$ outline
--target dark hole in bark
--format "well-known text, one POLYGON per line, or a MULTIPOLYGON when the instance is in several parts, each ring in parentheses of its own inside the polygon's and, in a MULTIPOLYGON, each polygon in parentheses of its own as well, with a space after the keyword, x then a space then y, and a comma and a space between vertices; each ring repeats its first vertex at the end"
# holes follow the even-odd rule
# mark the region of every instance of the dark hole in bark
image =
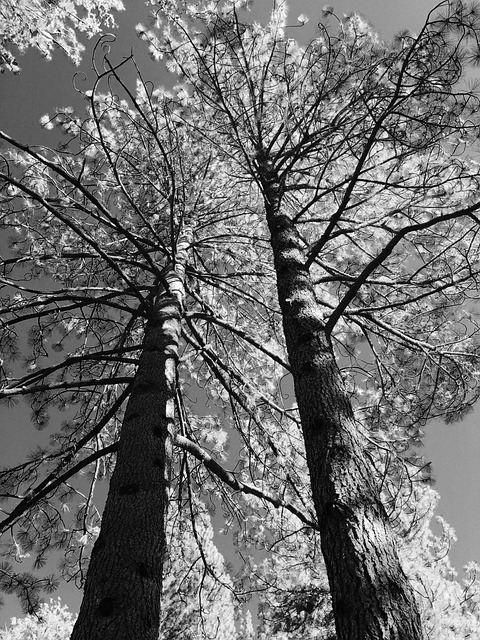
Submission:
POLYGON ((132 495, 136 493, 140 490, 140 485, 137 483, 131 483, 122 486, 119 491, 121 495, 132 495))
POLYGON ((137 570, 139 575, 144 578, 149 578, 150 576, 150 572, 146 564, 144 563, 139 563, 137 570))
POLYGON ((316 367, 314 363, 308 362, 304 362, 301 367, 302 373, 311 374, 312 374, 316 371, 316 367))
POLYGON ((155 386, 153 382, 148 380, 144 380, 139 382, 138 381, 137 389, 140 391, 147 391, 151 390, 155 386))
POLYGON ((145 346, 143 349, 144 352, 152 353, 159 352, 159 353, 163 351, 163 349, 157 346, 153 345, 151 346, 145 346))
POLYGON ((133 412, 129 414, 128 414, 125 418, 126 421, 130 421, 138 418, 141 414, 138 412, 133 412))
POLYGON ((301 346, 302 345, 309 344, 307 343, 313 342, 316 337, 316 334, 312 331, 308 331, 310 332, 305 332, 300 334, 297 341, 297 345, 301 346))
POLYGON ((339 444, 331 447, 331 458, 338 462, 347 460, 349 457, 349 449, 345 445, 339 444))
POLYGON ((100 616, 105 617, 111 616, 113 612, 114 608, 114 600, 110 597, 106 597, 98 604, 97 610, 100 616))
POLYGON ((292 226, 292 223, 290 219, 283 215, 281 216, 276 216, 270 220, 270 226, 272 230, 276 232, 280 232, 286 230, 290 230, 292 226))

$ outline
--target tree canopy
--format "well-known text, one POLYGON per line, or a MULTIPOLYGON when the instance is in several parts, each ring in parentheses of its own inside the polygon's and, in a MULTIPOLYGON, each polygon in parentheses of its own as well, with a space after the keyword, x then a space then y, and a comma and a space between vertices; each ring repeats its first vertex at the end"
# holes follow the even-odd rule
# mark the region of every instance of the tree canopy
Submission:
POLYGON ((123 10, 124 6, 122 0, 102 0, 98 2, 90 0, 28 0, 24 1, 12 0, 4 0, 0 8, 0 72, 10 71, 16 73, 21 70, 16 58, 15 48, 22 54, 30 47, 37 49, 45 58, 51 59, 54 49, 60 49, 77 64, 85 48, 78 37, 79 33, 84 33, 90 38, 106 29, 111 29, 115 24, 113 12, 123 10))
POLYGON ((2 401, 27 400, 38 429, 65 414, 62 430, 52 434, 51 445, 2 473, 4 558, 0 588, 19 595, 27 613, 41 607, 41 591, 56 588, 57 578, 16 572, 9 558, 35 557, 34 571, 42 569, 51 554, 61 552, 61 576, 87 588, 73 638, 108 638, 106 628, 124 629, 123 615, 142 637, 243 638, 255 637, 243 603, 254 592, 259 602, 257 638, 378 638, 467 637, 480 629, 475 565, 461 588, 446 555, 452 535, 447 525, 435 536, 430 529, 437 498, 430 486, 429 468, 415 450, 428 419, 458 420, 478 399, 478 224, 478 97, 463 78, 478 54, 479 15, 476 7, 442 1, 416 36, 406 31, 386 44, 358 14, 339 19, 328 9, 314 39, 305 46, 290 38, 285 3, 279 3, 265 26, 242 18, 242 4, 158 2, 153 25, 137 31, 177 80, 173 89, 158 88, 145 81, 133 58, 114 63, 108 37, 96 46, 86 116, 66 107, 43 119, 43 126, 61 129, 65 138, 57 149, 37 149, 2 132, 1 225, 13 234, 2 267, 2 401), (211 518, 233 538, 241 568, 232 571, 216 550, 211 518), (174 625, 160 622, 159 602, 163 580, 163 616, 188 603, 174 625), (97 490, 112 478, 103 518, 97 490), (124 76, 128 65, 137 73, 134 85, 124 76))

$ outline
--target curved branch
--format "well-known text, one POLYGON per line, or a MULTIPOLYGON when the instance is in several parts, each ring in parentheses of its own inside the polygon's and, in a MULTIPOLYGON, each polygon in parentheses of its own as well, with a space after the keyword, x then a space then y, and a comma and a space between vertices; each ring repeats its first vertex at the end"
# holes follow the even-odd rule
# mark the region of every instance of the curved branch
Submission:
MULTIPOLYGON (((101 351, 93 353, 88 353, 76 356, 72 356, 57 364, 34 372, 16 381, 16 384, 23 386, 30 385, 36 383, 50 375, 56 371, 67 368, 77 363, 85 362, 89 360, 94 361, 118 362, 138 365, 138 359, 122 357, 122 354, 132 351, 140 351, 141 345, 123 348, 113 349, 109 351, 101 351)), ((12 383, 9 384, 12 388, 12 383)))
POLYGON ((241 482, 232 472, 227 470, 214 460, 210 454, 197 444, 191 440, 183 436, 176 434, 173 444, 193 455, 196 458, 210 471, 234 490, 247 494, 253 495, 271 504, 276 508, 283 508, 289 511, 297 517, 303 523, 315 530, 319 530, 318 524, 310 520, 300 511, 282 499, 277 498, 250 484, 241 482))
POLYGON ((225 364, 215 351, 209 347, 189 318, 185 318, 188 325, 194 337, 193 339, 184 329, 182 332, 183 337, 194 347, 196 351, 201 353, 206 363, 227 392, 235 397, 241 406, 245 406, 245 400, 242 400, 242 394, 247 398, 247 394, 241 389, 245 388, 251 391, 275 412, 292 420, 297 422, 290 414, 288 409, 281 407, 258 389, 257 389, 245 378, 225 364), (234 390, 233 385, 229 383, 222 371, 233 381, 238 385, 238 391, 234 390))
MULTIPOLYGON (((55 172, 66 180, 83 194, 87 200, 93 204, 105 217, 111 225, 119 231, 132 243, 151 266, 156 273, 155 265, 149 254, 138 240, 135 235, 131 233, 124 227, 119 222, 93 194, 82 184, 80 180, 56 163, 43 156, 30 147, 16 140, 4 132, 0 130, 0 139, 4 140, 13 146, 25 152, 31 157, 37 160, 42 164, 55 172)), ((14 184, 12 177, 8 176, 7 182, 14 184)), ((52 212, 56 215, 55 211, 52 212)))

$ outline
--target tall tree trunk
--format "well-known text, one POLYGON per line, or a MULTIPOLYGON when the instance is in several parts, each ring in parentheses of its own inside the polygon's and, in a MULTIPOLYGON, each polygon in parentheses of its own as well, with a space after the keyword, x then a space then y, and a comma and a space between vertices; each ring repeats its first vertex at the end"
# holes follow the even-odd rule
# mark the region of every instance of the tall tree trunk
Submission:
POLYGON ((165 550, 165 520, 167 511, 174 414, 174 396, 176 381, 176 356, 178 348, 180 317, 177 300, 168 297, 158 304, 147 324, 143 350, 122 426, 115 469, 111 481, 100 533, 92 552, 81 609, 72 634, 72 640, 130 640, 135 639, 158 640, 163 558, 165 550))
POLYGON ((183 309, 185 258, 191 236, 186 233, 184 241, 177 249, 175 264, 165 277, 167 291, 159 297, 147 322, 142 352, 122 426, 116 463, 102 519, 101 531, 92 551, 81 609, 70 640, 158 640, 159 631, 163 560, 166 545, 165 536, 165 524, 167 512, 174 431, 174 399, 177 381, 178 350, 183 309))
POLYGON ((302 425, 314 503, 320 527, 322 549, 328 573, 338 640, 419 640, 423 637, 419 613, 412 589, 400 565, 391 528, 374 482, 374 472, 364 451, 363 436, 354 420, 351 403, 346 393, 329 339, 325 333, 309 272, 304 268, 305 258, 297 232, 290 218, 281 211, 282 189, 273 171, 266 164, 259 167, 277 277, 277 286, 287 348, 302 425))

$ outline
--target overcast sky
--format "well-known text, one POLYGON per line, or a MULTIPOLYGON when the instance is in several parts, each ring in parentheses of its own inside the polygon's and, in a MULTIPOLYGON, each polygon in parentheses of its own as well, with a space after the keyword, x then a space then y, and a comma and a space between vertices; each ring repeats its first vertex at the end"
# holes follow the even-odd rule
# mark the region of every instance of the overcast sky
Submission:
MULTIPOLYGON (((436 488, 442 496, 438 512, 456 529, 459 540, 452 550, 451 557, 458 570, 469 560, 480 560, 480 475, 478 471, 480 456, 480 410, 465 418, 463 423, 451 425, 433 424, 428 427, 424 454, 433 464, 434 477, 437 481, 436 488)), ((82 105, 73 89, 72 79, 77 70, 60 54, 55 55, 52 62, 46 63, 34 51, 18 59, 23 71, 18 77, 8 73, 0 77, 0 128, 28 143, 48 143, 48 134, 38 126, 39 117, 48 112, 53 114, 55 106, 82 105)), ((345 0, 332 3, 338 15, 355 10, 363 14, 386 39, 403 28, 417 31, 427 14, 437 3, 426 0, 345 0)), ((144 76, 156 84, 164 83, 164 75, 160 65, 149 60, 145 54, 143 45, 136 37, 132 27, 139 21, 146 22, 148 10, 140 0, 130 3, 135 5, 135 14, 120 16, 121 29, 114 49, 116 60, 128 55, 133 47, 144 76)), ((6 429, 15 423, 15 439, 3 440, 2 461, 20 457, 24 450, 32 448, 29 444, 33 428, 28 423, 25 411, 19 410, 13 416, 4 411, 0 412, 1 437, 5 438, 6 429)), ((290 12, 292 25, 300 13, 306 13, 310 19, 308 29, 313 31, 323 5, 309 0, 289 3, 296 8, 290 12)), ((0 612, 0 627, 19 611, 13 599, 5 597, 7 604, 0 612)), ((257 0, 255 14, 263 17, 268 15, 272 5, 271 0, 257 0)), ((73 608, 79 601, 79 596, 73 597, 71 588, 58 591, 73 608)), ((88 74, 91 44, 89 44, 82 69, 88 74)))

